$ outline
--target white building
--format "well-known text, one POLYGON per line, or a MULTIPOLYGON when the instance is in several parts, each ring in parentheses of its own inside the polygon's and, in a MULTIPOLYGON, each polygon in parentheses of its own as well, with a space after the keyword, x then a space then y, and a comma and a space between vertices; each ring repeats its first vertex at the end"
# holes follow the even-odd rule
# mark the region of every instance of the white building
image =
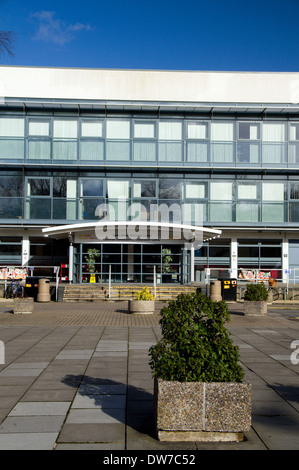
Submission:
POLYGON ((30 267, 68 265, 67 277, 75 282, 90 281, 92 275, 98 282, 106 282, 110 268, 113 282, 149 282, 156 271, 158 282, 180 282, 203 281, 208 268, 213 276, 248 277, 253 269, 263 278, 271 276, 283 280, 294 279, 299 268, 299 73, 195 72, 179 71, 114 70, 22 67, 0 66, 0 235, 0 265, 30 267), (113 222, 114 238, 98 236, 108 222, 113 222), (197 243, 190 245, 185 230, 192 230, 197 243), (90 247, 95 249, 94 262, 88 261, 90 247))

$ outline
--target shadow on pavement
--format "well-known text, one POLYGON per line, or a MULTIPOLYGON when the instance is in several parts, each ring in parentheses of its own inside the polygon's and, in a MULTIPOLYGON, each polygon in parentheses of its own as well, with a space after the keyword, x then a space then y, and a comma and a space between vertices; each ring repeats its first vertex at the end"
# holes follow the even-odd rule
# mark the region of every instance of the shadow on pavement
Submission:
MULTIPOLYGON (((136 431, 156 439, 154 416, 153 394, 139 387, 128 385, 109 379, 84 376, 78 388, 78 396, 87 397, 91 400, 90 404, 90 408, 98 407, 104 413, 115 419, 121 423, 126 424, 136 431)), ((76 384, 80 376, 69 374, 61 381, 66 385, 77 388, 76 384)))

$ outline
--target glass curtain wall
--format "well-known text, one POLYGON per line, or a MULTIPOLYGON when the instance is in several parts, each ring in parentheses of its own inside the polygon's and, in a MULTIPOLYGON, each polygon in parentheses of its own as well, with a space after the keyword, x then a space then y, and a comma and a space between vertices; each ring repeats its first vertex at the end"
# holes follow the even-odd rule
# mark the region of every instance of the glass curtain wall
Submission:
POLYGON ((27 115, 29 116, 12 115, 0 117, 0 159, 9 161, 50 162, 56 163, 60 161, 65 163, 76 162, 102 163, 107 160, 112 166, 120 162, 143 162, 151 166, 157 161, 163 166, 174 164, 190 166, 199 165, 203 167, 208 166, 275 166, 282 167, 296 165, 299 160, 299 125, 297 121, 269 120, 245 120, 240 118, 232 119, 179 119, 174 117, 155 119, 151 117, 125 117, 106 118, 98 116, 81 117, 73 116, 61 118, 55 115, 27 115))
POLYGON ((128 282, 147 283, 154 283, 154 268, 156 271, 156 283, 182 283, 184 273, 184 282, 188 282, 189 276, 189 258, 183 255, 183 248, 178 245, 116 244, 81 244, 76 246, 76 253, 74 259, 74 264, 75 276, 78 282, 89 283, 109 283, 109 265, 111 268, 111 282, 118 283, 128 282))

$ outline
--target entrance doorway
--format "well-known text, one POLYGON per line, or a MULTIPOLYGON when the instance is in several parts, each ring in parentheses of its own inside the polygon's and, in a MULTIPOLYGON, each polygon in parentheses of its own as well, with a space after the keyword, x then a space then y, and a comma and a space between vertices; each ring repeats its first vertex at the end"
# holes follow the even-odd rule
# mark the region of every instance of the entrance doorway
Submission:
POLYGON ((156 273, 156 283, 189 283, 189 272, 190 258, 188 253, 184 250, 182 245, 174 244, 161 245, 147 244, 95 244, 83 243, 75 245, 74 254, 74 281, 81 283, 108 283, 110 274, 112 283, 126 283, 130 282, 139 283, 154 283, 154 273, 156 273))

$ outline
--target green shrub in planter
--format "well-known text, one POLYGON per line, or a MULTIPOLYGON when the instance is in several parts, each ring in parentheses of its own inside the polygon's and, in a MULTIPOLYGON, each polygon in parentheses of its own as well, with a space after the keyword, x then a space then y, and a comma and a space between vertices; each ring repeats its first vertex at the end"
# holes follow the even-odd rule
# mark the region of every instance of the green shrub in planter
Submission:
POLYGON ((150 348, 150 364, 154 377, 168 381, 189 382, 241 382, 244 375, 243 371, 238 362, 239 358, 239 352, 237 347, 233 345, 229 333, 224 325, 230 319, 226 302, 214 302, 200 293, 178 295, 177 299, 169 302, 169 305, 161 310, 160 322, 162 334, 162 339, 155 345, 150 348))
POLYGON ((269 293, 264 283, 259 283, 255 284, 247 284, 246 289, 244 296, 244 300, 249 301, 267 301, 269 296, 269 293))

